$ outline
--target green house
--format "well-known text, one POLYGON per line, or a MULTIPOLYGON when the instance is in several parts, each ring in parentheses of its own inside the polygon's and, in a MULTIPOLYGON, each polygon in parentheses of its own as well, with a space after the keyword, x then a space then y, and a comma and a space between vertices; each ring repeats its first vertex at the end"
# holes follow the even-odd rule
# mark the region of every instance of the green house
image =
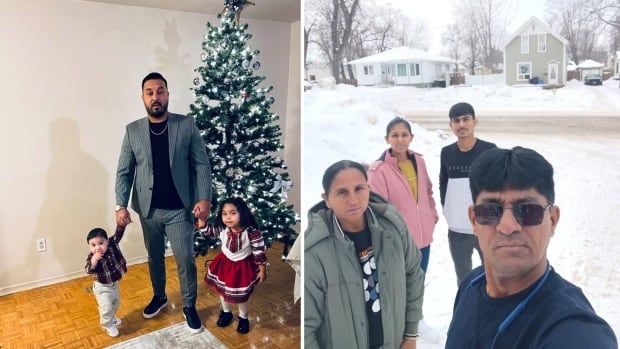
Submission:
POLYGON ((567 51, 568 41, 564 38, 550 29, 546 24, 533 15, 507 40, 504 49, 504 72, 507 85, 512 85, 534 83, 556 85, 564 85, 566 81, 567 51))

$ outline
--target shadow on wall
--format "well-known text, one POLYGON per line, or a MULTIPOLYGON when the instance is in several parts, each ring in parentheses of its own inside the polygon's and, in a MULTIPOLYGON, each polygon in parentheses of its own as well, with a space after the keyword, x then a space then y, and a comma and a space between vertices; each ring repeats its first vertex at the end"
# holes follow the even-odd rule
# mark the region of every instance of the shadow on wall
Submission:
MULTIPOLYGON (((163 74, 172 85, 177 86, 191 86, 191 82, 193 78, 192 68, 187 61, 191 56, 187 53, 180 53, 180 47, 181 39, 178 31, 178 27, 175 20, 170 21, 166 21, 163 33, 163 42, 165 47, 158 46, 154 49, 157 65, 155 70, 163 74), (171 76, 176 78, 181 81, 170 81, 171 76)), ((184 92, 180 91, 173 95, 181 96, 184 92)), ((173 98, 172 93, 170 98, 173 98)))
POLYGON ((75 120, 64 118, 51 121, 50 126, 49 144, 53 159, 47 172, 47 189, 39 215, 36 229, 32 234, 31 249, 26 258, 27 263, 23 272, 27 273, 26 279, 31 281, 60 276, 83 270, 88 252, 86 237, 89 230, 95 227, 102 227, 108 232, 112 229, 106 224, 110 209, 108 194, 109 175, 101 163, 81 149, 80 142, 79 125, 75 120), (36 239, 46 237, 48 250, 44 252, 36 252, 36 239))

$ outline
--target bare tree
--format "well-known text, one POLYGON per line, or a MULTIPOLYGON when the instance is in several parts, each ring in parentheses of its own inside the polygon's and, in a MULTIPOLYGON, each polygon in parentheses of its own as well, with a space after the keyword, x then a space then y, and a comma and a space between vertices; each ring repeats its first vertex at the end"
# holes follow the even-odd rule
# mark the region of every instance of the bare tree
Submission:
POLYGON ((594 14, 599 20, 608 25, 616 28, 620 30, 620 1, 616 0, 599 0, 597 1, 593 1, 589 3, 590 7, 589 6, 590 13, 594 14))
POLYGON ((548 18, 555 28, 559 28, 559 33, 569 41, 569 52, 572 60, 578 63, 592 56, 593 51, 599 47, 599 40, 602 33, 602 28, 601 23, 593 12, 589 8, 590 0, 548 0, 547 5, 549 14, 548 18))
MULTIPOLYGON (((457 0, 455 6, 460 19, 457 24, 465 26, 465 36, 472 40, 475 40, 479 49, 481 62, 485 67, 494 71, 498 71, 499 67, 502 62, 502 58, 497 53, 502 46, 506 33, 505 31, 509 22, 511 12, 515 4, 512 0, 508 1, 504 0, 457 0)), ((473 49, 473 44, 469 43, 470 50, 473 49)))
POLYGON ((441 39, 443 44, 445 48, 445 52, 452 58, 457 61, 457 65, 454 69, 458 69, 458 64, 462 58, 464 48, 464 44, 462 38, 462 34, 460 28, 458 24, 452 24, 447 27, 446 31, 442 33, 441 39))

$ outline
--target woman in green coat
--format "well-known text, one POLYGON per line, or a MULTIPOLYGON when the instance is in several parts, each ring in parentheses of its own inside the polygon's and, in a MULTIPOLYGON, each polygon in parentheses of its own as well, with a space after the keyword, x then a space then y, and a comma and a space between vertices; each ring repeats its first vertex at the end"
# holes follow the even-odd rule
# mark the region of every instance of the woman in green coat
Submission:
POLYGON ((310 209, 308 216, 308 226, 304 238, 304 305, 304 323, 305 331, 304 348, 386 348, 415 348, 418 335, 418 322, 422 319, 423 281, 424 277, 420 267, 420 254, 413 242, 404 222, 397 212, 396 208, 378 195, 370 192, 364 167, 356 162, 344 160, 335 163, 328 168, 323 177, 323 200, 310 209))

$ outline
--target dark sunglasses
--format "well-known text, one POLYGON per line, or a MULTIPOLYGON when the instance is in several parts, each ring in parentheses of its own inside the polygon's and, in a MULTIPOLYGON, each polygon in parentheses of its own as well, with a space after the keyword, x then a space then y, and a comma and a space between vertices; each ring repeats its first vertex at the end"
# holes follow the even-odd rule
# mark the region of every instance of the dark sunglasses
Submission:
POLYGON ((501 205, 496 203, 485 203, 474 206, 474 213, 478 224, 485 225, 498 225, 505 209, 511 209, 516 220, 521 226, 532 226, 541 224, 546 210, 554 205, 551 204, 544 206, 532 203, 519 203, 515 204, 510 208, 505 208, 501 205))

